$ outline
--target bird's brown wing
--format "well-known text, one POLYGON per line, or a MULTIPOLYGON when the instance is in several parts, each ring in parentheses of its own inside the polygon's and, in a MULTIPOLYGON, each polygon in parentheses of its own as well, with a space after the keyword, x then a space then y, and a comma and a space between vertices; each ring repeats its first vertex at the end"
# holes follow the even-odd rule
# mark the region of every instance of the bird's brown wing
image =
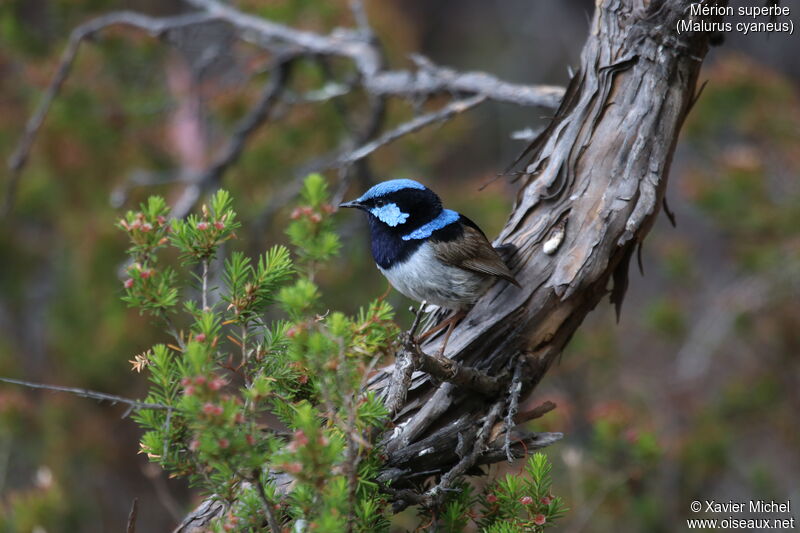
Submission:
POLYGON ((480 230, 472 225, 466 223, 462 225, 464 233, 461 238, 447 241, 436 241, 432 243, 437 258, 446 263, 460 268, 502 278, 519 287, 520 286, 507 266, 480 230))

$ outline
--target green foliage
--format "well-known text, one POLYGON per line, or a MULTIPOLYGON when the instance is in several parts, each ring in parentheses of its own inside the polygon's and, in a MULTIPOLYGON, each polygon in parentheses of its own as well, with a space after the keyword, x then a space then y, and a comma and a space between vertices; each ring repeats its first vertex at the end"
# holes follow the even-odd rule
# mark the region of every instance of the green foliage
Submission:
POLYGON ((141 410, 134 416, 146 431, 141 440, 141 451, 175 475, 189 478, 192 484, 233 503, 229 513, 215 527, 222 530, 261 528, 269 508, 282 520, 306 523, 314 531, 341 531, 349 524, 357 531, 387 531, 389 507, 374 481, 379 469, 378 449, 367 442, 371 430, 384 424, 387 414, 381 401, 371 393, 362 393, 368 368, 389 351, 398 332, 390 305, 376 300, 352 317, 340 312, 320 313, 320 292, 312 277, 319 264, 330 259, 340 247, 332 226, 325 182, 320 175, 311 175, 303 185, 303 203, 287 231, 298 256, 297 269, 287 247, 274 246, 255 261, 235 250, 224 262, 221 293, 211 285, 210 262, 239 227, 229 193, 219 190, 199 214, 167 223, 168 211, 162 198, 154 197, 118 224, 130 236, 131 279, 125 282, 125 301, 162 318, 173 343, 157 345, 134 359, 134 369, 148 371, 151 385, 146 401, 167 407, 161 410, 141 410), (200 269, 178 279, 178 274, 160 266, 169 247, 180 254, 184 267, 200 269), (296 480, 289 495, 278 496, 271 474, 277 472, 289 474, 296 480), (289 319, 267 322, 277 300, 289 319), (195 293, 186 288, 179 307, 178 286, 194 279, 195 293), (266 422, 271 412, 286 425, 266 422))
POLYGON ((480 524, 484 531, 493 533, 508 532, 540 532, 551 525, 567 511, 561 498, 552 494, 551 464, 543 453, 535 453, 528 460, 524 470, 524 476, 507 475, 486 490, 480 499, 480 504, 483 510, 480 524))
POLYGON ((440 526, 443 531, 449 533, 458 533, 465 530, 470 521, 471 509, 475 502, 475 495, 472 487, 465 483, 460 483, 456 489, 455 495, 446 502, 442 513, 440 517, 440 526))
POLYGON ((291 217, 293 221, 286 232, 291 242, 297 249, 298 255, 306 265, 309 277, 313 277, 314 266, 318 263, 325 262, 337 254, 340 247, 340 242, 337 234, 332 231, 332 222, 329 215, 335 211, 328 201, 327 185, 323 177, 319 174, 311 174, 306 180, 300 194, 303 204, 292 212, 291 217))
POLYGON ((293 271, 293 266, 288 249, 282 246, 276 246, 260 257, 255 268, 251 263, 250 259, 240 252, 234 252, 229 260, 225 264, 225 279, 228 291, 225 299, 236 316, 234 320, 238 323, 246 323, 266 310, 267 306, 272 303, 275 290, 290 277, 293 271))
POLYGON ((177 304, 178 294, 175 284, 175 272, 169 267, 158 268, 158 252, 170 242, 168 236, 170 228, 166 219, 169 210, 163 198, 154 195, 147 203, 141 205, 138 212, 129 211, 117 225, 128 234, 131 244, 127 250, 132 262, 125 270, 130 277, 124 281, 125 295, 122 299, 131 306, 156 315, 164 313, 177 304))
MULTIPOLYGON (((376 480, 382 464, 379 447, 369 441, 389 416, 381 400, 372 392, 364 392, 366 377, 380 358, 391 353, 399 332, 392 309, 384 300, 373 301, 352 316, 338 311, 322 310, 321 293, 312 276, 339 250, 338 236, 334 233, 326 184, 320 175, 310 175, 303 184, 302 206, 295 209, 287 233, 295 250, 296 262, 286 247, 274 246, 255 261, 235 250, 222 263, 222 289, 211 286, 210 260, 221 253, 221 245, 233 238, 238 224, 229 193, 219 190, 199 214, 167 224, 168 210, 162 198, 154 197, 118 223, 131 239, 128 251, 133 261, 123 300, 161 318, 173 342, 157 344, 132 360, 135 371, 147 370, 151 386, 145 401, 163 405, 164 409, 141 409, 134 418, 145 430, 140 443, 141 451, 174 475, 188 478, 192 484, 231 503, 228 513, 213 526, 218 531, 261 529, 271 513, 278 520, 309 531, 332 532, 350 529, 362 533, 389 531, 390 507, 376 480), (169 248, 179 252, 186 272, 182 275, 160 266, 169 248), (277 491, 275 474, 292 476, 291 490, 277 491), (194 280, 194 292, 184 287, 179 305, 178 287, 194 280), (269 322, 279 307, 288 319, 269 322)), ((526 479, 508 476, 478 499, 464 482, 436 513, 443 531, 460 532, 471 523, 477 504, 485 508, 479 522, 488 530, 501 530, 511 524, 518 531, 539 531, 564 512, 561 500, 551 495, 550 464, 539 453, 526 465, 526 479)))
POLYGON ((213 259, 220 245, 235 236, 234 232, 240 225, 232 208, 232 200, 229 193, 224 190, 219 190, 211 199, 210 208, 203 204, 201 216, 191 214, 184 220, 172 220, 170 241, 180 252, 185 264, 190 264, 213 259))

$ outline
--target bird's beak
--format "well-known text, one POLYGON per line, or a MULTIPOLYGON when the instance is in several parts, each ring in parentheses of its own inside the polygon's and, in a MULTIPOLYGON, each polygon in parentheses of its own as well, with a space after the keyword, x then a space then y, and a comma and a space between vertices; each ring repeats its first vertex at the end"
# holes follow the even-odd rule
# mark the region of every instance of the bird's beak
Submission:
POLYGON ((353 201, 341 203, 338 208, 360 208, 363 206, 357 200, 353 200, 353 201))

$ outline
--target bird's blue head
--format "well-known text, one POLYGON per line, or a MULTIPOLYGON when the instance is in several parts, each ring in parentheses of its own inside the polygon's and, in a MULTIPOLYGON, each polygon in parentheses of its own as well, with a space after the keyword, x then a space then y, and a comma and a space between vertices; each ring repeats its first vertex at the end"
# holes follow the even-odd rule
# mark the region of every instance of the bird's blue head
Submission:
POLYGON ((340 207, 356 208, 368 213, 371 227, 383 226, 391 232, 405 235, 436 218, 443 210, 441 201, 435 193, 420 183, 410 179, 396 179, 379 183, 371 188, 358 198, 350 202, 342 203, 340 207))
POLYGON ((371 237, 371 250, 376 263, 383 268, 388 268, 398 262, 402 262, 435 232, 447 228, 457 230, 456 223, 461 216, 454 211, 443 209, 440 198, 432 191, 417 181, 406 179, 397 179, 383 182, 372 187, 357 199, 341 204, 340 207, 357 208, 368 214, 371 237))

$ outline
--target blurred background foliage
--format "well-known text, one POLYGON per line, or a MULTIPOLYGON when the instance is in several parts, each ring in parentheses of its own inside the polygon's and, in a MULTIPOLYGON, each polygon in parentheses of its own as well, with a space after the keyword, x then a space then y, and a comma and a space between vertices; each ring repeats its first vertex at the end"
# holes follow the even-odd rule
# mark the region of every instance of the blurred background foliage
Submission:
MULTIPOLYGON (((660 216, 642 251, 643 277, 634 270, 619 325, 609 305, 592 313, 527 407, 551 399, 559 406, 533 427, 566 432, 565 440, 545 451, 554 463, 554 488, 571 510, 555 529, 566 531, 670 531, 679 528, 692 499, 800 499, 797 480, 800 475, 800 307, 800 102, 798 36, 730 35, 721 48, 712 50, 700 79, 709 81, 684 129, 673 163, 667 197, 677 217, 677 229, 660 216)), ((121 213, 155 192, 176 199, 180 172, 202 169, 258 95, 269 58, 245 44, 232 44, 209 60, 203 43, 230 41, 227 28, 214 24, 173 35, 166 44, 132 30, 112 29, 84 47, 37 140, 20 184, 12 216, 2 221, 0 235, 0 375, 142 397, 146 379, 132 371, 127 360, 162 338, 156 325, 122 304, 120 273, 126 242, 114 225, 121 213)), ((140 498, 140 531, 167 531, 198 498, 182 483, 168 479, 137 452, 139 431, 120 407, 0 384, 0 532, 121 531, 134 496, 140 498)), ((592 7, 591 1, 479 1, 369 0, 368 12, 393 67, 407 66, 409 52, 421 52, 442 65, 488 71, 512 82, 566 84, 568 65, 576 66, 592 7)), ((451 207, 472 216, 491 236, 503 225, 516 187, 503 177, 481 192, 524 146, 510 137, 512 131, 541 125, 546 111, 489 103, 442 126, 429 128, 382 149, 370 159, 374 177, 415 177, 433 186, 451 207)), ((224 179, 244 223, 234 248, 254 253, 284 239, 288 215, 278 195, 308 159, 336 148, 347 127, 337 106, 365 107, 366 95, 357 92, 323 104, 295 102, 281 108, 281 123, 264 126, 224 179)), ((51 75, 71 29, 93 15, 123 8, 159 15, 180 12, 178 0, 6 0, 0 4, 0 158, 7 159, 51 75)), ((340 214, 345 254, 317 276, 330 305, 349 313, 388 288, 369 258, 362 218, 340 214)), ((319 32, 353 23, 346 2, 317 0, 240 0, 243 10, 319 32)), ((321 87, 327 70, 346 76, 348 65, 306 61, 292 79, 292 95, 321 87)), ((392 101, 386 121, 391 125, 408 119, 426 103, 392 101)), ((369 183, 366 175, 339 193, 350 198, 369 183)), ((399 310, 407 305, 396 292, 388 297, 399 310)))

